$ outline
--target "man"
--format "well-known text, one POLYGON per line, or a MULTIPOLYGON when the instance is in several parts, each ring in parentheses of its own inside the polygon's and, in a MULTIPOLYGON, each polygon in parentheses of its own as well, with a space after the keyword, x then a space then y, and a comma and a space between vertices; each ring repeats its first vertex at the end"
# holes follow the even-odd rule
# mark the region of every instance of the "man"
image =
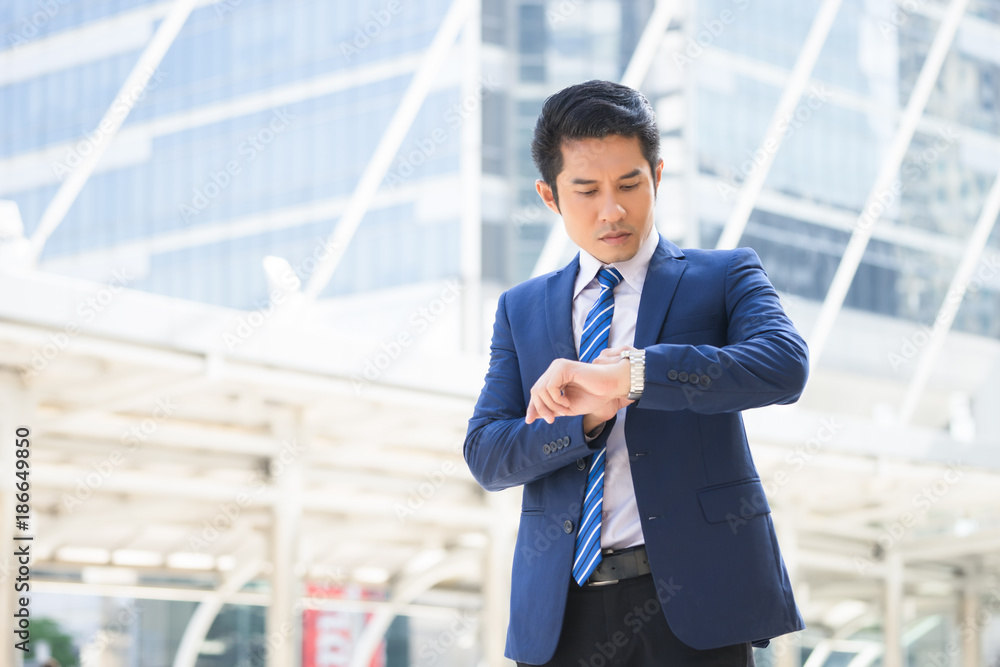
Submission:
POLYGON ((492 340, 490 366, 465 441, 464 455, 477 482, 492 491, 523 484, 523 505, 513 564, 511 614, 505 655, 521 664, 578 667, 612 665, 753 665, 752 645, 804 627, 779 550, 763 489, 751 457, 739 410, 797 400, 808 374, 807 346, 794 328, 752 250, 682 250, 659 235, 654 226, 654 203, 663 165, 653 110, 642 94, 619 84, 593 80, 566 89, 546 99, 535 129, 531 150, 542 177, 535 187, 548 208, 561 215, 569 236, 582 250, 564 269, 522 283, 500 296, 492 340))

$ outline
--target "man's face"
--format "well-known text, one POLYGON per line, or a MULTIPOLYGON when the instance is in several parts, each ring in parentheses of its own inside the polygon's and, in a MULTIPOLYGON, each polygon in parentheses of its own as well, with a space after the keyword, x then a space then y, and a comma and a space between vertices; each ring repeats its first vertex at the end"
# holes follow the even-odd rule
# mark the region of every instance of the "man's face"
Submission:
POLYGON ((568 235, 572 241, 605 264, 631 259, 654 227, 655 192, 660 180, 663 164, 661 159, 653 175, 641 150, 638 137, 627 138, 619 135, 610 135, 602 139, 565 140, 562 144, 563 168, 555 179, 560 201, 557 207, 551 189, 543 180, 536 181, 536 189, 549 208, 562 216, 568 235))

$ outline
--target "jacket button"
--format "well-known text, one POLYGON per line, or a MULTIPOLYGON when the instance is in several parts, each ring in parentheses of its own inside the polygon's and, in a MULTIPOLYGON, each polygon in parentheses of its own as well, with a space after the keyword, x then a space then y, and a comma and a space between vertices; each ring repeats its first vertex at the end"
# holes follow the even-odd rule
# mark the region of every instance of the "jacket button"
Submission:
POLYGON ((687 382, 689 377, 687 372, 683 372, 678 373, 677 379, 681 382, 687 382))
POLYGON ((693 384, 698 384, 700 381, 700 376, 697 374, 691 374, 689 377, 689 382, 693 384))
POLYGON ((581 458, 576 461, 576 465, 577 469, 582 471, 586 468, 586 464, 585 460, 581 458))
POLYGON ((573 523, 569 520, 565 520, 563 526, 564 532, 568 534, 573 532, 573 523))
POLYGON ((667 376, 669 380, 677 380, 678 378, 678 373, 677 371, 672 369, 672 370, 668 371, 668 372, 667 376))
POLYGON ((700 383, 702 387, 707 387, 711 384, 711 380, 710 376, 706 375, 702 375, 700 379, 700 383))
POLYGON ((543 444, 542 450, 544 454, 550 454, 551 452, 551 448, 549 444, 545 444, 544 446, 543 444))

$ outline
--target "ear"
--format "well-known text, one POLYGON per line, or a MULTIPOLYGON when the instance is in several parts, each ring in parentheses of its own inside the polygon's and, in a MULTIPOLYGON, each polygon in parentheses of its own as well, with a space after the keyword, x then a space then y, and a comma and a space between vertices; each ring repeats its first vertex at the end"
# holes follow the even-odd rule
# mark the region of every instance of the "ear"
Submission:
POLYGON ((537 179, 535 184, 536 186, 536 190, 543 201, 548 208, 555 213, 561 215, 561 213, 553 195, 551 187, 547 183, 540 179, 537 179))
POLYGON ((662 171, 664 166, 664 160, 661 158, 658 163, 655 171, 654 178, 654 195, 658 192, 658 188, 661 180, 662 171))

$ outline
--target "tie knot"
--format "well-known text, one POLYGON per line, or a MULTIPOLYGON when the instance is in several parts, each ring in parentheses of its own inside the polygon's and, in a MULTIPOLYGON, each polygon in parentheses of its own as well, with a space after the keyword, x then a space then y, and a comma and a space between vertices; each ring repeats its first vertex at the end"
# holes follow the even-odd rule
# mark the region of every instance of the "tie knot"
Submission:
POLYGON ((616 268, 609 266, 607 267, 602 267, 597 274, 598 282, 605 288, 614 289, 624 278, 616 268))

